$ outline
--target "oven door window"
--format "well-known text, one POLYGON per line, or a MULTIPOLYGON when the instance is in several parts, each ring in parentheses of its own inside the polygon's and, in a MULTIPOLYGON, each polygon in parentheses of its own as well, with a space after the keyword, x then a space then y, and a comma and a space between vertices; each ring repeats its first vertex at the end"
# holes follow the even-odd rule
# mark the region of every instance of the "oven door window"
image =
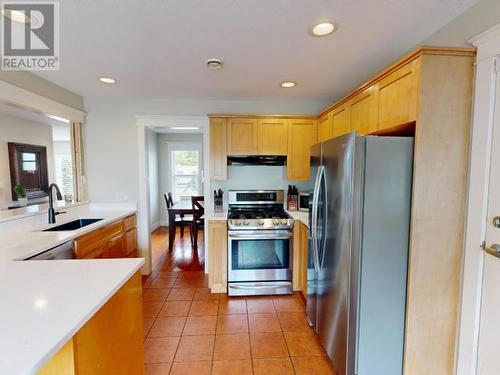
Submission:
POLYGON ((232 244, 231 248, 232 252, 231 257, 232 270, 248 270, 271 269, 290 269, 290 261, 289 257, 290 251, 290 241, 287 239, 246 239, 244 240, 232 240, 232 244))

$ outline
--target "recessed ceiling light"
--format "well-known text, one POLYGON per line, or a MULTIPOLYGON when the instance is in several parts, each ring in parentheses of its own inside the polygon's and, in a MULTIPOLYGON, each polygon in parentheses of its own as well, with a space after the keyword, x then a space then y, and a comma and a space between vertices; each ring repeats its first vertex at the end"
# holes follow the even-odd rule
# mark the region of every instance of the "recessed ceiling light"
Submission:
POLYGON ((281 87, 286 88, 291 88, 296 86, 296 83, 291 81, 286 81, 281 83, 281 87))
POLYGON ((8 18, 14 22, 26 24, 30 23, 31 21, 30 17, 27 16, 25 12, 17 10, 2 8, 1 11, 1 15, 7 18, 8 18))
POLYGON ((192 127, 186 126, 188 127, 184 127, 172 126, 174 127, 170 127, 170 129, 175 130, 198 130, 201 128, 197 127, 192 127))
POLYGON ((329 22, 323 22, 325 23, 320 23, 316 25, 312 28, 312 34, 315 36, 325 36, 330 34, 334 32, 336 28, 334 24, 329 22))
POLYGON ((210 58, 206 60, 206 64, 209 69, 213 70, 217 70, 222 68, 223 64, 222 60, 218 58, 210 58))
POLYGON ((111 84, 112 84, 116 83, 116 80, 112 78, 103 76, 104 77, 99 77, 99 80, 104 83, 111 84))

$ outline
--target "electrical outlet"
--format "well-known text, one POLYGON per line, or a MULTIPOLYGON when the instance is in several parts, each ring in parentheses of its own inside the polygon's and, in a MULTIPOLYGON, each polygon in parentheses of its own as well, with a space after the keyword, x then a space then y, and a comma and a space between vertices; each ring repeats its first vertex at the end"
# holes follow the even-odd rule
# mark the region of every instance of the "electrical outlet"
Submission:
POLYGON ((114 195, 114 200, 117 201, 127 201, 128 199, 128 195, 124 192, 115 192, 114 195))

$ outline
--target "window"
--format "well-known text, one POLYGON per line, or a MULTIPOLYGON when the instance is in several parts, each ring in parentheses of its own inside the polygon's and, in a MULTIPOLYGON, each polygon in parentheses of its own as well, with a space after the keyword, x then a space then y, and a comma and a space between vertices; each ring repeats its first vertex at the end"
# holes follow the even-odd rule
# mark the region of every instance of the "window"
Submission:
POLYGON ((54 175, 55 181, 59 187, 65 200, 71 201, 75 199, 74 188, 74 182, 73 180, 74 172, 72 156, 72 147, 70 126, 64 125, 66 126, 53 126, 53 145, 54 167, 54 175))
POLYGON ((34 153, 29 153, 23 152, 22 155, 22 169, 24 173, 33 174, 35 174, 37 170, 37 163, 36 154, 34 153))
POLYGON ((177 143, 169 143, 169 154, 171 162, 171 174, 172 194, 174 200, 189 199, 190 196, 196 195, 200 195, 202 190, 201 183, 201 145, 197 144, 177 143))

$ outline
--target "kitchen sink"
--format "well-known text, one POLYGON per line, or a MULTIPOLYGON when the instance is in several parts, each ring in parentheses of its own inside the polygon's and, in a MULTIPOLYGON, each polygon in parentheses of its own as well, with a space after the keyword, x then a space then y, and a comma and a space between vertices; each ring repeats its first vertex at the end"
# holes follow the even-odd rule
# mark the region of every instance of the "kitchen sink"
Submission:
POLYGON ((44 231, 70 231, 79 229, 99 221, 104 220, 102 219, 96 219, 93 218, 89 219, 79 219, 75 220, 56 226, 43 230, 44 231))

